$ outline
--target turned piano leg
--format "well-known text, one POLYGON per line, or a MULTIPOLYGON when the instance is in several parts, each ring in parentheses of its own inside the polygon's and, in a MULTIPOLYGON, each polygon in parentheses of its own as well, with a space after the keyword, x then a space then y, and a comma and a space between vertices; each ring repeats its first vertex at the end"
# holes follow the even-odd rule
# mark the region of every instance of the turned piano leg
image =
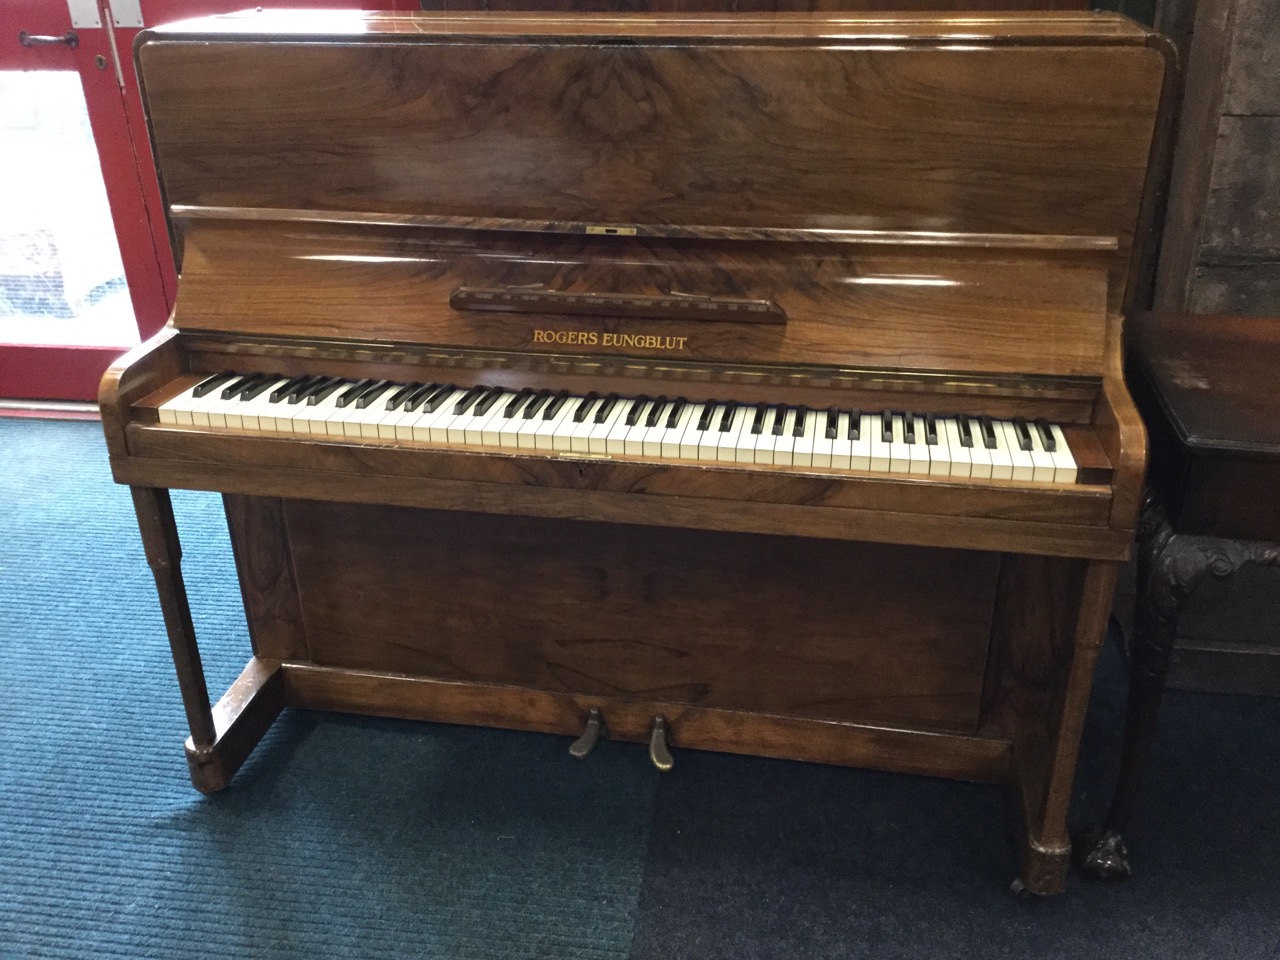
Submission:
POLYGON ((1131 820, 1155 736, 1158 716, 1180 620, 1186 602, 1207 575, 1224 580, 1249 562, 1272 566, 1280 562, 1280 548, 1275 545, 1175 534, 1157 498, 1148 492, 1139 526, 1138 581, 1133 637, 1130 646, 1130 678, 1120 768, 1109 811, 1103 824, 1086 829, 1075 842, 1075 864, 1080 873, 1095 880, 1123 879, 1131 875, 1132 869, 1123 835, 1131 820))
POLYGON ((211 706, 181 568, 181 548, 168 489, 132 486, 131 490, 147 562, 153 573, 191 736, 185 746, 192 782, 199 791, 212 794, 226 786, 245 757, 283 706, 283 684, 279 663, 255 658, 215 708, 211 706))

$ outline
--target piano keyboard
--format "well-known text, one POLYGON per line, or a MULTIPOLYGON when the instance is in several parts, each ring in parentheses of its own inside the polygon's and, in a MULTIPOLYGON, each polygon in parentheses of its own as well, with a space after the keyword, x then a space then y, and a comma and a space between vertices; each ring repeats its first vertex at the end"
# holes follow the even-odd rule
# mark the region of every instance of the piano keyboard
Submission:
POLYGON ((315 375, 288 378, 271 374, 226 372, 210 377, 158 406, 159 419, 166 424, 317 437, 361 437, 420 444, 655 458, 709 463, 764 464, 956 478, 986 478, 1048 483, 1075 483, 1078 469, 1061 427, 1041 421, 1011 420, 887 410, 873 412, 767 403, 692 402, 680 397, 622 397, 615 393, 578 396, 559 391, 376 380, 353 380, 315 375))

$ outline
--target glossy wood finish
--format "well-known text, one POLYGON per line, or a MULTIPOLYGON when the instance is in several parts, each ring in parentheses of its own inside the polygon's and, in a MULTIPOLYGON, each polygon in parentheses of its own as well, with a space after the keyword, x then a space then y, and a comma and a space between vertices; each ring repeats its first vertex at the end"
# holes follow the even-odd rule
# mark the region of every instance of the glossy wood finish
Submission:
POLYGON ((693 13, 825 12, 892 11, 903 13, 914 11, 956 11, 1085 10, 1090 7, 1086 0, 421 0, 422 10, 448 12, 490 11, 495 12, 527 12, 532 11, 573 13, 664 12, 693 13))
POLYGON ((340 226, 193 221, 185 226, 184 277, 176 316, 182 329, 318 338, 343 336, 359 329, 362 339, 554 353, 619 354, 607 334, 655 337, 660 347, 628 346, 628 355, 685 361, 827 365, 988 374, 1096 376, 1102 373, 1107 293, 1106 259, 1090 251, 1053 254, 927 247, 907 255, 900 246, 798 242, 677 240, 382 228, 353 232, 340 226), (785 315, 784 325, 690 320, 477 313, 452 306, 450 297, 463 287, 504 287, 591 295, 718 296, 775 302, 785 315), (569 349, 544 334, 581 333, 569 349))
POLYGON ((168 204, 609 224, 1096 236, 1120 241, 1111 264, 1113 310, 1121 304, 1166 60, 1141 29, 1117 18, 974 18, 961 24, 961 49, 939 37, 946 21, 776 15, 559 18, 552 15, 327 18, 271 15, 210 20, 197 35, 180 25, 140 41, 137 53, 168 204), (290 44, 205 43, 214 29, 221 40, 256 29, 327 42, 290 44), (662 43, 612 43, 609 37, 662 37, 662 43), (819 97, 793 96, 796 90, 823 91, 819 97))
POLYGON ((1143 428, 1120 376, 1120 313, 1166 62, 1148 34, 1122 18, 850 15, 401 17, 250 14, 157 30, 140 42, 139 60, 183 273, 173 328, 110 370, 100 392, 114 476, 137 490, 194 734, 187 753, 199 788, 221 789, 284 705, 578 735, 595 709, 615 739, 647 744, 655 717, 664 717, 673 749, 702 748, 1011 783, 1022 811, 1020 884, 1038 894, 1062 889, 1066 814, 1084 709, 1117 567, 1130 552, 1145 451, 1143 428), (879 476, 771 466, 704 466, 651 458, 487 452, 371 439, 259 435, 160 424, 156 407, 206 374, 224 368, 508 386, 1046 418, 1063 424, 1081 482, 1055 485, 879 476), (242 677, 213 709, 202 699, 171 514, 152 509, 169 486, 223 492, 254 654, 242 677), (586 316, 547 305, 565 298, 717 299, 716 319, 586 316), (542 314, 476 313, 459 288, 533 290, 542 314), (726 320, 737 301, 776 303, 772 324, 726 320))

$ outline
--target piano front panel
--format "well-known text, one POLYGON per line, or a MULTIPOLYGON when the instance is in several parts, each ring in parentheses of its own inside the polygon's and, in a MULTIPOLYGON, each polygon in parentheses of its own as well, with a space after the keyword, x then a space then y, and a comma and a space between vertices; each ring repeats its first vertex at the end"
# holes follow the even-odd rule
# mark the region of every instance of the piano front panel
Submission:
MULTIPOLYGON (((320 665, 488 684, 501 684, 607 700, 658 701, 813 718, 973 733, 978 723, 999 558, 994 554, 721 533, 289 500, 284 511, 310 661, 320 665)), ((276 616, 277 599, 253 586, 246 590, 251 620, 276 616)), ((241 571, 253 584, 266 582, 251 565, 241 571)))
POLYGON ((1104 255, 1088 251, 1060 252, 923 247, 911 249, 844 243, 598 237, 379 227, 358 230, 330 224, 187 220, 176 322, 184 330, 313 338, 356 336, 369 341, 687 362, 826 365, 990 375, 1099 376, 1103 368, 1107 293, 1104 255), (610 294, 677 302, 697 297, 777 305, 786 322, 757 322, 745 308, 705 310, 703 319, 609 316, 610 306, 580 307, 603 315, 520 313, 454 309, 450 297, 465 288, 512 291, 513 298, 545 291, 580 295, 585 302, 610 294))

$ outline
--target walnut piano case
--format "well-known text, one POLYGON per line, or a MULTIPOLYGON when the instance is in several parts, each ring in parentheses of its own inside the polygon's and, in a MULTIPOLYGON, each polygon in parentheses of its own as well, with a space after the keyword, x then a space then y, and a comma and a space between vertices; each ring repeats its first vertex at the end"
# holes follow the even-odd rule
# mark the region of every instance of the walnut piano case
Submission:
POLYGON ((171 326, 110 370, 100 396, 115 479, 132 487, 192 729, 186 753, 197 788, 220 790, 284 706, 488 725, 646 743, 661 767, 668 748, 701 748, 1011 783, 1023 814, 1021 885, 1040 894, 1061 890, 1069 849, 1064 823, 1083 717, 1118 566, 1129 555, 1144 459, 1144 435, 1119 374, 1120 311, 1141 222, 1167 59, 1160 43, 1121 17, 1068 15, 1029 17, 293 15, 252 13, 173 25, 141 36, 137 54, 181 278, 171 326), (254 653, 238 682, 210 707, 181 576, 169 488, 223 492, 254 653), (1037 422, 1070 471, 1000 474, 973 449, 1037 422), (551 436, 574 410, 604 417, 608 398, 663 433, 650 444, 551 436), (921 429, 909 461, 834 456, 864 422, 903 449, 921 429), (501 441, 528 396, 526 432, 546 427, 547 445, 501 441), (408 391, 434 413, 385 412, 402 385, 436 385, 408 391), (221 370, 232 396, 192 399, 221 370))

